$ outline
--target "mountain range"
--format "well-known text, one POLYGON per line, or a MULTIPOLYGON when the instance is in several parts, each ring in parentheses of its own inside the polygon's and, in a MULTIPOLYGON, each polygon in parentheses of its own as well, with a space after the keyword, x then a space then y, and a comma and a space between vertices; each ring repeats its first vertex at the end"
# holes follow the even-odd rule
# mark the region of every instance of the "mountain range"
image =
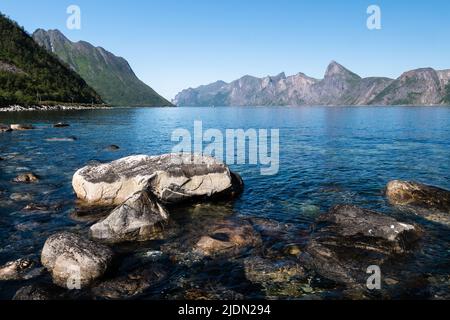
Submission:
POLYGON ((195 88, 190 88, 179 93, 172 102, 179 106, 291 106, 314 105, 437 105, 450 103, 450 70, 437 71, 431 68, 418 69, 406 72, 397 79, 378 77, 363 78, 334 61, 329 64, 323 79, 316 79, 301 73, 291 76, 287 76, 283 73, 276 76, 270 76, 262 78, 253 77, 248 75, 229 83, 221 81, 195 88))
POLYGON ((138 79, 127 61, 100 47, 95 47, 91 44, 85 41, 73 42, 68 39, 58 30, 52 30, 46 31, 38 28, 33 35, 33 39, 44 48, 55 55, 77 73, 93 88, 94 88, 107 103, 114 106, 144 106, 148 107, 161 106, 172 106, 172 104, 157 93, 150 87, 138 79))
POLYGON ((16 23, 0 13, 0 107, 18 104, 26 106, 47 103, 69 103, 74 102, 82 104, 99 104, 103 103, 101 98, 77 73, 70 69, 56 57, 42 48, 16 23))

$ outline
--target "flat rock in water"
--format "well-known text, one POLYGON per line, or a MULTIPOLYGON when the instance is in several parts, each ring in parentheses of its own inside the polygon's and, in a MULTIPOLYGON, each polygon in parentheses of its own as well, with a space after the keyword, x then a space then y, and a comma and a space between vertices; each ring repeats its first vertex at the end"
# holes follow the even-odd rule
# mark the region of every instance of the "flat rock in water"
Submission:
POLYGON ((201 237, 194 247, 194 252, 198 253, 204 256, 212 256, 226 254, 234 254, 246 249, 251 249, 260 246, 262 242, 260 235, 256 232, 251 224, 247 220, 227 219, 213 225, 207 234, 201 237))
POLYGON ((52 126, 55 128, 61 128, 70 127, 70 126, 69 124, 60 122, 61 123, 57 123, 52 126))
POLYGON ((319 217, 316 224, 316 228, 304 252, 300 255, 300 259, 308 267, 324 277, 340 283, 351 284, 363 284, 362 279, 367 279, 366 270, 369 266, 374 265, 380 266, 389 258, 412 251, 416 246, 423 233, 419 227, 414 225, 400 222, 390 217, 354 206, 342 205, 333 208, 326 214, 319 217))
POLYGON ((39 177, 32 173, 25 173, 19 175, 15 178, 14 178, 13 182, 20 183, 35 183, 39 181, 39 177))
POLYGON ((387 185, 386 191, 386 195, 391 204, 398 206, 414 206, 429 209, 436 209, 443 212, 450 213, 450 191, 436 187, 414 182, 394 180, 387 185))
POLYGON ((106 150, 111 151, 115 151, 120 150, 120 147, 116 145, 111 145, 107 147, 106 150))
POLYGON ((146 241, 154 239, 160 235, 168 221, 169 215, 162 205, 158 203, 157 199, 152 195, 144 191, 137 193, 127 200, 121 205, 112 211, 108 217, 92 226, 90 230, 91 236, 95 239, 101 240, 113 243, 132 241, 146 241))
POLYGON ((194 155, 172 154, 152 157, 143 155, 132 156, 104 164, 96 165, 89 165, 77 171, 72 180, 73 187, 79 199, 91 204, 102 205, 121 204, 137 192, 147 190, 154 194, 163 203, 172 204, 200 198, 210 198, 214 196, 234 194, 233 176, 228 167, 213 158, 194 155))
POLYGON ((10 128, 14 131, 21 131, 30 130, 34 129, 33 125, 29 124, 11 124, 10 128))
POLYGON ((59 137, 51 138, 47 138, 46 141, 49 142, 72 142, 77 141, 77 138, 73 136, 71 137, 67 137, 57 138, 59 137))
POLYGON ((41 258, 42 263, 52 275, 54 283, 62 287, 72 289, 77 289, 88 286, 95 280, 103 275, 111 263, 113 256, 113 252, 106 246, 102 245, 68 232, 63 232, 54 235, 48 238, 42 251, 41 258))

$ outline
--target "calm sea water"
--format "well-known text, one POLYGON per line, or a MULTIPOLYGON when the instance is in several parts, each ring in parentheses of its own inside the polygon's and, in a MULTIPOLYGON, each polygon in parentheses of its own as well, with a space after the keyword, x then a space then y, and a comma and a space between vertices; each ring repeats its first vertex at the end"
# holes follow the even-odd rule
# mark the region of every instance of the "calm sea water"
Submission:
MULTIPOLYGON (((0 264, 26 256, 38 256, 47 237, 56 231, 69 229, 84 233, 89 222, 76 221, 70 217, 75 207, 75 198, 70 184, 74 171, 92 161, 108 161, 134 154, 156 155, 170 152, 174 144, 171 140, 172 131, 178 127, 192 130, 195 120, 202 120, 204 129, 280 129, 280 172, 273 176, 261 176, 258 166, 244 165, 231 167, 244 178, 246 185, 244 194, 233 203, 221 206, 200 208, 201 214, 231 213, 239 215, 269 218, 307 230, 319 212, 325 212, 331 205, 350 203, 422 224, 427 232, 423 248, 410 264, 411 268, 428 275, 448 278, 450 271, 450 234, 447 227, 429 222, 412 215, 398 213, 388 205, 383 195, 383 188, 392 179, 414 180, 450 189, 450 107, 309 107, 299 108, 275 107, 269 108, 237 107, 231 108, 118 109, 114 110, 51 112, 38 112, 7 114, 0 113, 0 123, 33 123, 38 130, 0 134, 0 156, 6 160, 0 162, 0 264), (22 208, 30 202, 61 205, 61 211, 43 214, 23 212, 22 208), (10 182, 18 173, 31 171, 42 177, 40 184, 18 185, 10 182), (71 142, 49 142, 48 138, 63 138, 74 135, 78 140, 71 142), (72 127, 64 129, 51 128, 55 122, 68 122, 72 127), (111 143, 120 146, 120 150, 113 152, 106 150, 111 143), (16 200, 14 194, 19 194, 29 199, 16 200)), ((176 297, 181 271, 177 271, 164 289, 158 288, 158 292, 166 292, 165 298, 176 297)), ((0 298, 8 298, 24 283, 0 284, 0 298)), ((226 289, 232 288, 248 297, 262 297, 237 286, 224 283, 226 289)), ((157 249, 159 243, 141 249, 157 249)), ((199 269, 199 278, 190 278, 192 283, 203 277, 199 269)), ((195 215, 195 209, 180 209, 195 215)), ((158 294, 150 290, 149 297, 154 297, 158 294)))

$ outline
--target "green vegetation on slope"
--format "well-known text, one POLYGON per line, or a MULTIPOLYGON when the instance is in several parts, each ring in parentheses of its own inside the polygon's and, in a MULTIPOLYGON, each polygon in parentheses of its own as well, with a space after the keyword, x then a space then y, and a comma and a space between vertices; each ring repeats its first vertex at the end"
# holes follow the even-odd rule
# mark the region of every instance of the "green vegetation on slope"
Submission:
POLYGON ((33 34, 35 41, 48 50, 53 52, 60 59, 78 73, 89 85, 94 88, 107 103, 118 106, 171 106, 172 104, 157 93, 151 88, 137 78, 133 71, 126 60, 116 56, 100 47, 95 47, 89 43, 82 41, 74 43, 65 37, 62 33, 57 30, 51 30, 47 31, 40 29, 33 34))
POLYGON ((443 100, 445 101, 443 102, 450 105, 450 82, 446 85, 445 90, 445 95, 443 100))
POLYGON ((55 57, 42 48, 16 23, 0 13, 0 64, 10 66, 10 69, 0 68, 0 107, 12 104, 31 105, 46 102, 102 103, 100 96, 78 75, 68 68, 55 57))

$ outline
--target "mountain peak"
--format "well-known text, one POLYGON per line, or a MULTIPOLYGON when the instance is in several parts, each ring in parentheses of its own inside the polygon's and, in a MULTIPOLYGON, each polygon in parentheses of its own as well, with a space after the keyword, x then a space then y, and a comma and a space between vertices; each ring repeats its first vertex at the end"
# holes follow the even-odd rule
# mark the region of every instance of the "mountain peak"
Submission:
POLYGON ((337 75, 348 75, 352 77, 355 77, 360 78, 360 77, 343 66, 335 61, 331 61, 330 64, 329 64, 325 74, 325 78, 328 78, 337 75))

